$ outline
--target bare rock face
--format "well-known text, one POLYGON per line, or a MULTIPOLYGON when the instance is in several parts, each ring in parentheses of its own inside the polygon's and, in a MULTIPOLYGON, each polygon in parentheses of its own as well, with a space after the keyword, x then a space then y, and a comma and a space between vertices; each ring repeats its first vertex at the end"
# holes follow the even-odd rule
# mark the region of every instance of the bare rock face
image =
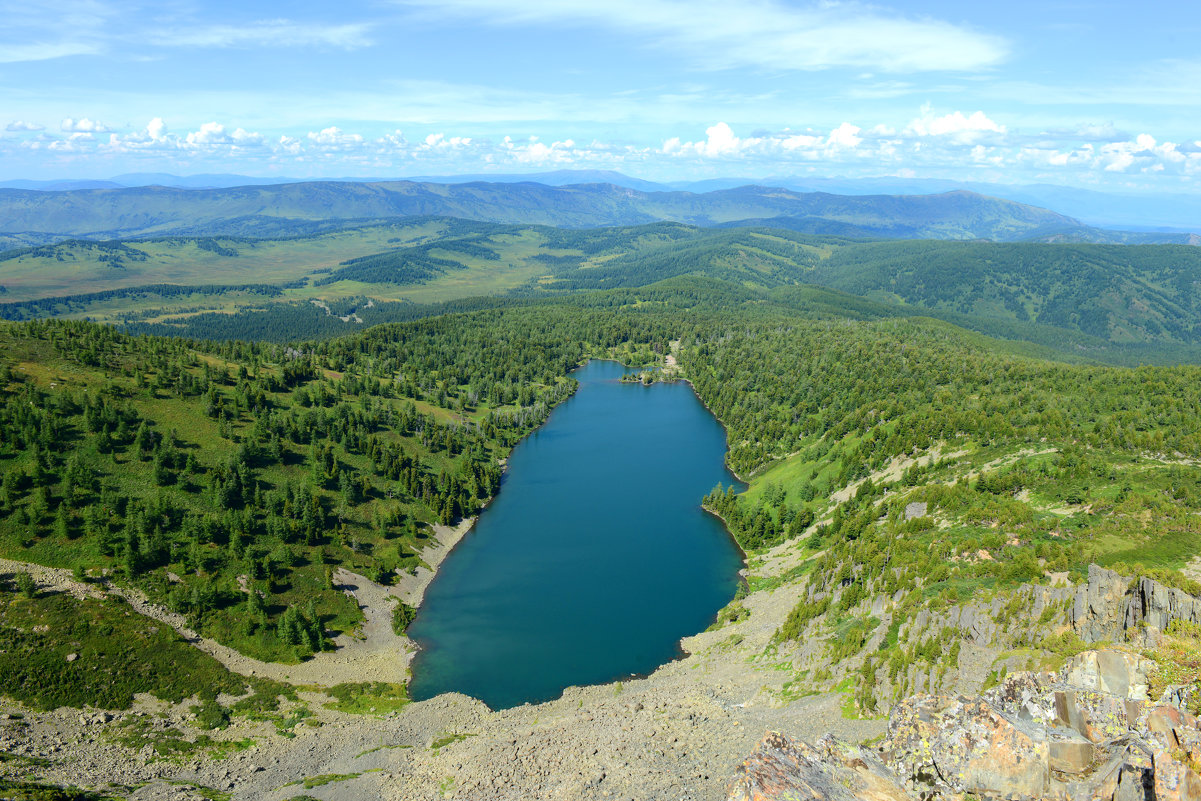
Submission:
POLYGON ((816 801, 823 799, 833 801, 916 801, 899 786, 894 774, 872 753, 841 742, 828 735, 813 746, 778 733, 767 734, 752 753, 737 770, 729 790, 729 801, 816 801))
POLYGON ((1201 801, 1201 779, 1195 771, 1178 761, 1167 750, 1160 750, 1154 754, 1154 792, 1156 801, 1201 801))
POLYGON ((992 794, 1010 798, 1041 798, 1046 794, 1050 781, 1050 750, 1045 730, 1013 718, 982 699, 972 700, 933 696, 919 696, 902 702, 893 708, 885 750, 887 760, 916 786, 924 784, 945 794, 992 794))
POLYGON ((1142 625, 1159 630, 1166 629, 1170 621, 1179 620, 1201 624, 1201 601, 1180 590, 1166 586, 1143 576, 1132 591, 1124 622, 1126 631, 1142 625))
POLYGON ((1113 571, 1090 564, 1087 584, 1077 588, 1072 610, 1072 627, 1085 642, 1120 642, 1136 636, 1143 640, 1166 628, 1174 619, 1201 624, 1201 600, 1146 577, 1134 582, 1113 571))
POLYGON ((1072 626, 1084 642, 1118 641, 1122 639, 1125 619, 1125 610, 1129 603, 1127 592, 1130 582, 1119 574, 1095 565, 1090 565, 1087 584, 1078 587, 1072 610, 1072 626))
POLYGON ((815 748, 778 734, 769 735, 740 770, 731 788, 730 801, 889 799, 960 799, 966 796, 1015 801, 1201 801, 1201 720, 1172 702, 1172 692, 1158 703, 1147 700, 1148 661, 1128 651, 1089 651, 1070 659, 1058 673, 1016 673, 978 698, 920 695, 901 701, 892 708, 887 738, 875 754, 825 738, 815 748))
MULTIPOLYGON (((1068 660, 1058 672, 1015 673, 976 698, 916 694, 892 706, 887 737, 875 754, 825 738, 815 748, 773 733, 743 765, 731 788, 730 801, 882 799, 918 798, 927 801, 975 798, 1019 801, 1201 801, 1201 721, 1187 710, 1201 687, 1170 686, 1158 700, 1149 697, 1150 678, 1155 664, 1122 646, 1084 652, 1068 660)), ((1088 584, 1076 589, 1071 624, 1084 641, 1149 642, 1174 620, 1201 623, 1201 600, 1146 578, 1134 583, 1116 573, 1092 565, 1088 584)), ((985 630, 988 616, 981 616, 980 629, 985 630)))

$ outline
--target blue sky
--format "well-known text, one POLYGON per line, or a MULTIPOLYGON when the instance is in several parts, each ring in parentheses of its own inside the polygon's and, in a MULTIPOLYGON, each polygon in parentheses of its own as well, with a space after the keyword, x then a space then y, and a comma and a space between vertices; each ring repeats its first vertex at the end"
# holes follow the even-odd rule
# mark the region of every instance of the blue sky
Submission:
POLYGON ((775 0, 735 3, 706 0, 400 0, 268 3, 75 0, 45 3, 0 0, 0 178, 89 178, 144 171, 326 177, 534 171, 601 167, 659 181, 725 176, 895 176, 1017 183, 1045 182, 1108 189, 1201 193, 1201 2, 912 2, 877 4, 775 0))

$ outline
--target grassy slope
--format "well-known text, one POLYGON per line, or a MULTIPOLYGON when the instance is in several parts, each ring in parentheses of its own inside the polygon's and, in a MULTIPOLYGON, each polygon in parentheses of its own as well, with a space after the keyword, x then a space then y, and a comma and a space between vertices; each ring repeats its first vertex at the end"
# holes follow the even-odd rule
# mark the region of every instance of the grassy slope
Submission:
MULTIPOLYGON (((1195 388, 1201 379, 1196 367, 1126 369, 1064 365, 1012 354, 981 336, 922 321, 847 322, 727 328, 682 348, 681 360, 701 395, 730 430, 731 461, 749 479, 750 489, 736 499, 712 494, 706 503, 726 519, 750 554, 750 588, 771 590, 810 576, 815 594, 802 599, 777 635, 780 645, 797 641, 795 691, 825 691, 862 669, 879 681, 884 695, 859 694, 860 708, 872 710, 877 699, 900 696, 931 675, 958 675, 958 634, 940 629, 939 614, 954 604, 1000 598, 999 619, 1019 615, 1027 602, 1014 594, 1023 582, 1047 583, 1059 571, 1079 580, 1094 561, 1128 575, 1149 573, 1182 587, 1181 569, 1196 568, 1201 545, 1201 445, 1195 388), (879 596, 895 598, 882 615, 870 603, 879 596), (910 504, 924 504, 925 514, 909 511, 910 504)), ((1007 638, 1036 654, 1072 646, 1067 640, 1044 640, 1060 619, 1055 613, 1007 638)), ((872 688, 876 682, 855 676, 846 687, 872 688)), ((735 620, 743 612, 735 603, 722 617, 735 620)))
MULTIPOLYGON (((473 297, 642 286, 680 275, 707 275, 761 290, 813 282, 875 301, 869 313, 878 316, 927 314, 1001 338, 1026 340, 1056 349, 1067 358, 1123 363, 1191 361, 1201 357, 1201 312, 1192 289, 1201 272, 1201 249, 1181 246, 1127 246, 970 243, 927 241, 866 242, 768 229, 699 229, 672 223, 581 231, 427 219, 358 227, 311 236, 272 240, 190 239, 131 241, 106 245, 69 243, 11 252, 0 264, 0 285, 9 288, 4 300, 72 294, 67 300, 4 307, 6 315, 58 316, 141 323, 185 323, 179 332, 211 337, 212 324, 189 332, 187 318, 204 313, 232 314, 292 303, 283 317, 296 318, 299 303, 340 303, 337 317, 356 312, 365 324, 401 318, 412 310, 376 308, 368 313, 366 300, 435 303, 473 297), (229 285, 184 296, 140 289, 160 282, 229 285), (118 296, 77 297, 80 293, 117 289, 118 296), (273 295, 251 285, 267 284, 273 295)), ((290 326, 251 324, 241 336, 261 336, 250 331, 290 326)), ((310 317, 322 314, 320 306, 304 306, 310 317)), ((352 318, 340 328, 349 332, 360 324, 352 318)), ((340 330, 328 320, 323 328, 340 330)))
MULTIPOLYGON (((70 457, 89 473, 94 487, 78 496, 116 521, 105 534, 87 535, 88 519, 81 506, 69 512, 67 533, 60 532, 54 520, 65 490, 48 483, 48 504, 36 500, 43 490, 31 485, 39 450, 0 448, 0 471, 17 477, 0 524, 0 552, 11 558, 60 567, 123 571, 120 515, 113 501, 125 498, 145 499, 167 509, 175 527, 183 514, 198 514, 219 522, 226 510, 206 488, 241 442, 265 442, 255 427, 255 417, 239 404, 233 382, 213 386, 231 417, 210 415, 206 398, 155 386, 164 364, 136 342, 115 346, 98 366, 84 364, 46 338, 30 338, 10 324, 0 328, 0 366, 6 371, 0 392, 12 399, 32 392, 72 400, 54 413, 67 425, 60 434, 72 441, 70 457), (173 470, 166 484, 156 480, 154 460, 117 434, 111 450, 85 429, 80 401, 99 392, 130 412, 135 421, 144 420, 176 442, 175 452, 195 459, 195 470, 173 470)), ((424 524, 438 519, 439 511, 403 491, 393 500, 394 486, 376 473, 370 458, 333 442, 341 471, 367 478, 371 488, 360 502, 345 503, 336 482, 317 490, 331 528, 312 543, 259 536, 260 547, 250 546, 246 559, 266 560, 271 577, 264 583, 267 620, 273 623, 287 606, 302 607, 312 599, 327 629, 349 631, 362 617, 354 603, 327 585, 327 566, 340 565, 367 574, 420 564, 420 551, 429 537, 424 524)), ((235 577, 255 570, 251 562, 227 553, 228 531, 200 546, 199 565, 184 546, 173 546, 169 564, 138 579, 151 596, 164 601, 174 593, 186 598, 193 586, 212 586, 223 600, 204 620, 205 633, 260 658, 295 660, 295 651, 278 641, 269 625, 246 630, 235 577), (180 585, 166 581, 167 570, 185 577, 180 585)), ((264 462, 253 472, 263 493, 311 483, 309 447, 282 439, 281 460, 264 462)), ((280 386, 252 402, 304 414, 295 393, 324 395, 349 410, 371 402, 371 398, 337 389, 340 373, 330 372, 291 391, 280 386)), ((373 433, 383 442, 401 445, 426 473, 456 472, 467 459, 415 435, 402 436, 383 428, 373 433)), ((375 397, 375 402, 399 412, 407 405, 447 425, 457 425, 505 410, 481 402, 465 411, 447 409, 431 397, 375 397)), ((191 377, 235 375, 248 364, 185 349, 173 351, 191 377)), ((250 369, 261 378, 280 375, 280 365, 260 363, 250 369)), ((487 458, 501 457, 507 448, 495 441, 485 444, 496 451, 487 458)))

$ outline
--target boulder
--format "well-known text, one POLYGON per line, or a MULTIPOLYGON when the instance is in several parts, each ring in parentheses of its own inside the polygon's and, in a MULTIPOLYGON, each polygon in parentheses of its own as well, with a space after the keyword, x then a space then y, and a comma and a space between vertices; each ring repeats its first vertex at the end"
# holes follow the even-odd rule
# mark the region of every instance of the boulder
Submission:
POLYGON ((1056 725, 1074 730, 1095 744, 1125 735, 1131 728, 1130 708, 1127 701, 1106 693, 1071 690, 1060 690, 1053 693, 1056 725))
POLYGON ((889 764, 903 773, 929 784, 942 793, 967 793, 1016 799, 1040 799, 1047 794, 1050 783, 1049 749, 1045 731, 1000 712, 985 700, 954 699, 937 696, 918 696, 893 706, 886 749, 889 764))
POLYGON ((828 735, 813 746, 778 733, 769 732, 752 753, 737 769, 727 795, 730 801, 916 801, 900 785, 896 778, 875 755, 839 741, 828 735))
POLYGON ((1081 775, 1089 771, 1096 759, 1096 749, 1093 743, 1075 731, 1067 730, 1056 730, 1051 732, 1048 741, 1048 757, 1051 770, 1066 774, 1081 775))
POLYGON ((1087 651, 1071 658, 1061 670, 1061 682, 1085 690, 1110 694, 1123 699, 1148 700, 1149 677, 1154 668, 1154 663, 1136 654, 1124 651, 1107 649, 1098 651, 1087 651))
POLYGON ((1154 801, 1201 801, 1201 777, 1188 766, 1175 759, 1165 749, 1154 753, 1154 801))

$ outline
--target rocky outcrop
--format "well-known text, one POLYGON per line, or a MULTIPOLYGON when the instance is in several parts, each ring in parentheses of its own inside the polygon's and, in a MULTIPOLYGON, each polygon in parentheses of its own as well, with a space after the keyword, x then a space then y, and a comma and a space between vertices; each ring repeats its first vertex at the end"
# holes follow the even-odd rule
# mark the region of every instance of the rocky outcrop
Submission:
POLYGON ((1078 801, 1201 801, 1201 722, 1172 701, 1180 696, 1175 688, 1155 702, 1147 696, 1148 676, 1154 664, 1132 652, 1111 650, 1086 652, 1070 660, 1058 673, 1016 673, 978 698, 917 695, 893 706, 887 738, 874 753, 841 744, 827 736, 815 748, 775 733, 767 737, 741 767, 730 789, 730 801, 873 798, 949 799, 970 796, 1018 801, 1078 801))
POLYGON ((1180 620, 1201 625, 1201 601, 1181 590, 1165 586, 1144 576, 1137 583, 1131 591, 1130 603, 1126 611, 1125 628, 1130 630, 1140 626, 1162 630, 1166 629, 1170 622, 1180 620))
MULTIPOLYGON (((1157 698, 1149 696, 1155 663, 1121 646, 1087 651, 1069 659, 1059 671, 1014 673, 977 697, 925 694, 914 695, 892 706, 886 740, 871 752, 824 738, 815 748, 778 734, 769 734, 741 767, 730 789, 730 801, 767 801, 773 799, 909 798, 927 800, 971 797, 1025 801, 1201 801, 1201 722, 1187 710, 1201 690, 1193 686, 1170 687, 1157 698)), ((1147 578, 1136 581, 1091 565, 1088 583, 1073 590, 1033 590, 1029 600, 1045 605, 1071 600, 1071 628, 1085 642, 1153 644, 1173 620, 1201 623, 1201 599, 1147 578)), ((955 619, 939 620, 959 628, 966 640, 990 641, 996 628, 988 609, 966 606, 955 619)), ((931 625, 932 618, 918 618, 914 626, 931 625)))
POLYGON ((879 757, 869 751, 843 743, 828 735, 813 746, 772 731, 766 735, 755 750, 739 767, 729 793, 729 801, 767 801, 777 799, 828 799, 832 801, 908 801, 911 797, 900 785, 894 773, 884 766, 879 757))
POLYGON ((1076 589, 1071 621, 1074 630, 1086 642, 1118 642, 1130 640, 1151 641, 1175 619, 1201 624, 1201 601, 1186 593, 1146 577, 1133 581, 1113 571, 1090 565, 1087 583, 1076 589))

